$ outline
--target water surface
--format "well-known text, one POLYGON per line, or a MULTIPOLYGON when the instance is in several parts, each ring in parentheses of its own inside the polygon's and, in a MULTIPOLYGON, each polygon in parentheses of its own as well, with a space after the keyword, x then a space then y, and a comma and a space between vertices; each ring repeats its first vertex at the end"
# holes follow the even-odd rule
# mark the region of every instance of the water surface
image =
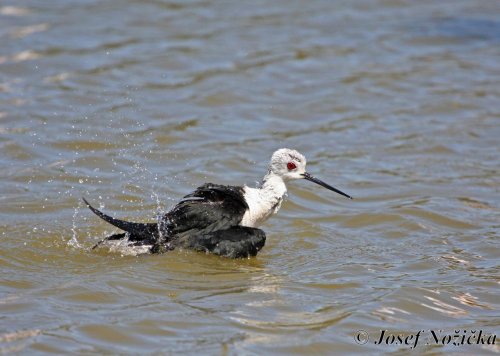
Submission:
MULTIPOLYGON (((500 191, 500 5, 494 1, 256 1, 245 3, 210 1, 51 1, 7 0, 0 3, 0 269, 0 351, 7 353, 116 353, 305 354, 406 352, 409 346, 373 344, 381 329, 406 334, 424 330, 480 330, 498 334, 500 191), (279 147, 292 147, 307 155, 309 171, 356 198, 352 202, 308 182, 294 182, 279 214, 264 225, 269 240, 255 259, 231 260, 184 250, 158 256, 128 256, 89 248, 113 229, 84 208, 82 195, 116 217, 148 222, 203 182, 255 185, 265 173, 271 153, 279 147), (358 345, 353 338, 359 329, 371 335, 368 344, 358 345)), ((498 345, 438 346, 419 344, 419 352, 499 353, 498 345)))

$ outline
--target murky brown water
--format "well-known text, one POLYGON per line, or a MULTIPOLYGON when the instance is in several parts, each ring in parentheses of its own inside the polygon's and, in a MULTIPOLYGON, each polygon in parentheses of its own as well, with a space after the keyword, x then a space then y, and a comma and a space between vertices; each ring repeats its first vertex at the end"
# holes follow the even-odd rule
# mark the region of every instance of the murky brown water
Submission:
MULTIPOLYGON (((500 3, 496 1, 255 1, 244 4, 210 1, 63 1, 7 0, 0 3, 0 238, 0 351, 7 353, 166 353, 255 354, 282 353, 405 352, 410 346, 373 344, 382 329, 405 334, 432 329, 452 333, 457 329, 499 334, 500 124, 500 3), (264 175, 270 154, 279 147, 295 147, 309 158, 309 171, 354 196, 353 202, 307 182, 294 182, 280 213, 264 226, 269 241, 256 259, 232 260, 179 250, 165 255, 133 257, 88 249, 112 229, 82 206, 83 195, 117 217, 148 221, 203 182, 253 185, 264 175), (362 329, 370 335, 369 343, 358 345, 353 336, 362 329)), ((479 353, 500 352, 498 345, 426 346, 422 340, 418 351, 479 353)))

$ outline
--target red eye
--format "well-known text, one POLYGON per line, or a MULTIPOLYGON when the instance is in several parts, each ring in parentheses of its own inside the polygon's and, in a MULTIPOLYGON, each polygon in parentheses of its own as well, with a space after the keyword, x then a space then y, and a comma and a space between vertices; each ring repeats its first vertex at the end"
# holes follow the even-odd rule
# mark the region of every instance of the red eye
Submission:
POLYGON ((295 163, 291 162, 288 162, 287 165, 287 167, 289 171, 293 170, 297 168, 295 163))

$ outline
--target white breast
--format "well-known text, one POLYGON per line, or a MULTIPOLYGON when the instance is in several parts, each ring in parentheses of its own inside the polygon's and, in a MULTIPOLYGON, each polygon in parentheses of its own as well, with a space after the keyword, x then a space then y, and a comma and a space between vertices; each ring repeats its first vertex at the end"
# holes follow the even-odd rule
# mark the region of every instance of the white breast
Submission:
POLYGON ((258 227, 268 219, 272 215, 278 212, 281 206, 286 189, 284 183, 280 189, 260 189, 244 187, 244 196, 249 208, 244 215, 240 224, 243 226, 252 227, 258 227))

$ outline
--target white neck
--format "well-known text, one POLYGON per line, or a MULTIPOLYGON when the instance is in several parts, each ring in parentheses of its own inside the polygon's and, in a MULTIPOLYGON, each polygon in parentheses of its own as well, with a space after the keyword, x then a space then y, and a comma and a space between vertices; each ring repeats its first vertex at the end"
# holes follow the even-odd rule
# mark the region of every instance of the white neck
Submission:
POLYGON ((260 190, 267 195, 282 198, 285 193, 287 192, 287 188, 285 183, 281 176, 279 176, 271 172, 269 172, 263 179, 262 185, 260 190))
POLYGON ((245 187, 245 199, 250 208, 245 214, 241 222, 241 226, 257 227, 269 218, 273 213, 277 213, 280 208, 283 198, 287 191, 286 185, 283 179, 279 176, 270 172, 264 177, 262 185, 260 188, 253 188, 245 187))

